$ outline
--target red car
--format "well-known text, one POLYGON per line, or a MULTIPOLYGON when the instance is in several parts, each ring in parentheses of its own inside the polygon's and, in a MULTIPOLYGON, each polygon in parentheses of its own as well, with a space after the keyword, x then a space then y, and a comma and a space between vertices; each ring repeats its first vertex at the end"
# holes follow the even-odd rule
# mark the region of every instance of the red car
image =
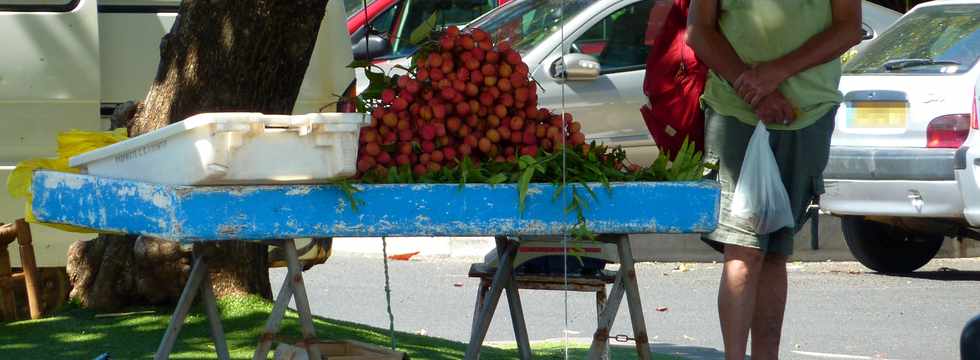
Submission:
POLYGON ((367 1, 367 10, 364 9, 364 0, 345 0, 345 4, 347 8, 347 27, 349 35, 353 35, 362 28, 368 19, 373 20, 380 14, 394 5, 401 0, 371 0, 367 1))
POLYGON ((510 0, 368 0, 366 10, 364 6, 365 0, 345 0, 348 13, 347 27, 350 35, 355 59, 369 59, 399 57, 406 56, 414 52, 417 42, 427 37, 430 32, 452 25, 461 25, 510 0))

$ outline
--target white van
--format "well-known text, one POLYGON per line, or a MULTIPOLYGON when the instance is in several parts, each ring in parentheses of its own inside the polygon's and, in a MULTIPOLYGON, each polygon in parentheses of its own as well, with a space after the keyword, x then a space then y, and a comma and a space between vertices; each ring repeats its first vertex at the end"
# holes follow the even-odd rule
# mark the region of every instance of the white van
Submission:
MULTIPOLYGON (((26 159, 55 155, 57 133, 69 129, 106 130, 109 125, 108 117, 119 103, 144 98, 155 75, 160 54, 159 45, 161 37, 170 30, 180 5, 180 0, 0 0, 0 133, 0 177, 4 190, 0 192, 0 222, 11 222, 24 216, 24 203, 20 200, 11 199, 6 190, 5 180, 18 162, 26 159)), ((354 79, 353 71, 346 67, 352 60, 350 42, 346 29, 345 13, 342 1, 329 1, 316 45, 294 109, 295 113, 315 112, 324 106, 337 100, 335 94, 343 94, 354 79)), ((92 238, 93 234, 71 234, 36 225, 32 229, 39 267, 65 267, 67 250, 74 240, 92 238)), ((15 266, 20 262, 13 255, 15 266)))

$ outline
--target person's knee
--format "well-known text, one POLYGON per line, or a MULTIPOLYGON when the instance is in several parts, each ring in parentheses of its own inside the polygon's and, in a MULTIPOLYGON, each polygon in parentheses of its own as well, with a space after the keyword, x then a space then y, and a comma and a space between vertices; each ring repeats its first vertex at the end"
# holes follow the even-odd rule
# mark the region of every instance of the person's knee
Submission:
POLYGON ((758 249, 744 247, 731 245, 725 245, 725 272, 728 276, 743 277, 753 277, 761 271, 763 266, 765 257, 763 253, 758 249))
POLYGON ((725 245, 724 252, 725 260, 727 261, 734 260, 739 261, 751 266, 761 264, 766 258, 765 254, 759 249, 733 245, 725 245))

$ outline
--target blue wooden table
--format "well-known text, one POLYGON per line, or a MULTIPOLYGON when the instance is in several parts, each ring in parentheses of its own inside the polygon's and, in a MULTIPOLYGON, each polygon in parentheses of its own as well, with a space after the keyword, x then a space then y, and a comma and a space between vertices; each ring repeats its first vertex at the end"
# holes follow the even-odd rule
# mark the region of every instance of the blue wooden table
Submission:
MULTIPOLYGON (((497 236, 500 264, 511 265, 521 237, 565 235, 576 223, 575 215, 564 210, 573 192, 570 184, 559 193, 553 184, 530 184, 523 212, 518 209, 518 188, 512 184, 490 185, 481 184, 359 185, 355 198, 363 202, 355 211, 349 198, 337 185, 223 186, 173 186, 38 170, 32 182, 33 210, 39 221, 76 225, 108 232, 153 236, 189 243, 229 240, 265 240, 285 247, 289 271, 266 330, 277 331, 276 312, 284 312, 289 298, 294 295, 307 341, 315 338, 293 238, 414 236, 497 236)), ((604 329, 601 323, 590 356, 595 357, 604 345, 596 343, 605 329, 607 335, 624 292, 631 308, 640 318, 633 317, 634 336, 642 358, 649 354, 627 233, 695 233, 712 231, 716 225, 720 196, 717 182, 613 183, 608 189, 592 183, 595 199, 581 185, 577 185, 589 228, 603 240, 617 243, 620 254, 619 280, 614 285, 602 317, 610 318, 604 329)), ((500 266, 479 318, 475 320, 467 358, 476 358, 501 292, 506 290, 517 332, 524 327, 511 266, 500 266)), ((171 325, 174 338, 187 311, 181 307, 188 296, 186 307, 200 288, 210 317, 217 318, 206 274, 204 259, 197 259, 171 325)), ((522 359, 531 356, 525 334, 517 334, 522 359)), ((157 355, 168 355, 174 339, 165 338, 157 355)), ((255 358, 265 358, 268 346, 261 343, 255 358)), ((220 322, 214 321, 211 332, 220 332, 220 322)), ((228 351, 216 345, 221 358, 228 351)))

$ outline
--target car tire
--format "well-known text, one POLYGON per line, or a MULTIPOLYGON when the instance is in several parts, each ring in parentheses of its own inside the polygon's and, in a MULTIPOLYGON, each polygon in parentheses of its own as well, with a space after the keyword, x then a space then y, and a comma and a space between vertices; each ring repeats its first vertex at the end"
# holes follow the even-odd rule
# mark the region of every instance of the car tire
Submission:
POLYGON ((912 272, 926 264, 937 254, 944 240, 944 236, 940 234, 930 235, 914 233, 905 229, 892 225, 868 220, 860 216, 847 216, 842 218, 842 227, 845 241, 854 257, 863 265, 873 270, 884 273, 907 273, 912 272))

